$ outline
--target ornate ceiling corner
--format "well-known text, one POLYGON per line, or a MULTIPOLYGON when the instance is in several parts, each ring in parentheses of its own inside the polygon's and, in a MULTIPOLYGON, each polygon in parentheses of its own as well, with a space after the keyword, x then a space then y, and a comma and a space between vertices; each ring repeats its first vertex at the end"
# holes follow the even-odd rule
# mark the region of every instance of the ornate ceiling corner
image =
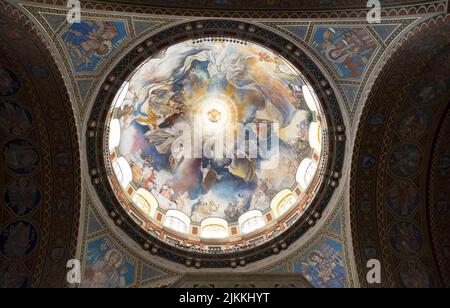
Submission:
MULTIPOLYGON (((136 1, 128 4, 102 1, 93 1, 83 0, 81 5, 85 8, 99 10, 111 10, 125 12, 131 12, 147 14, 155 14, 169 16, 178 16, 208 18, 222 18, 271 19, 297 19, 352 18, 365 18, 367 14, 367 1, 362 0, 352 4, 335 2, 325 3, 321 3, 316 7, 312 6, 310 1, 303 1, 295 0, 288 4, 284 2, 282 7, 278 5, 274 2, 268 3, 264 10, 261 5, 257 0, 252 5, 246 2, 232 5, 228 3, 221 5, 216 2, 210 2, 209 5, 213 5, 213 9, 205 7, 206 3, 202 2, 196 6, 191 4, 181 3, 167 3, 166 1, 158 6, 154 4, 150 4, 136 1)), ((407 15, 420 14, 431 12, 445 12, 447 7, 447 0, 433 1, 423 3, 423 1, 418 0, 405 3, 404 1, 392 2, 382 7, 381 13, 383 17, 389 16, 394 17, 407 15)))
MULTIPOLYGON (((383 68, 390 56, 404 38, 410 36, 419 26, 427 23, 431 20, 446 15, 440 11, 433 11, 426 14, 413 16, 410 18, 405 17, 401 19, 403 23, 392 32, 387 32, 383 34, 380 34, 380 29, 375 29, 373 24, 370 30, 374 35, 380 39, 380 43, 382 42, 384 46, 370 68, 370 74, 368 74, 366 79, 361 82, 358 92, 353 104, 351 111, 353 121, 352 126, 355 131, 368 93, 374 81, 383 68), (381 38, 387 36, 387 39, 381 38)), ((396 20, 387 21, 387 25, 396 25, 396 20)))
POLYGON ((69 9, 63 6, 52 6, 41 4, 22 3, 21 7, 34 17, 37 22, 51 39, 55 50, 63 60, 61 64, 70 76, 69 80, 78 104, 79 113, 82 119, 85 112, 87 103, 98 82, 98 76, 104 75, 110 66, 121 57, 121 55, 143 37, 150 34, 154 31, 158 30, 175 21, 173 18, 164 18, 157 16, 145 16, 133 14, 119 14, 112 12, 95 12, 87 10, 82 10, 82 23, 69 25, 66 18, 69 9), (108 39, 103 40, 103 44, 96 47, 94 39, 89 36, 96 31, 108 39))
POLYGON ((327 287, 337 288, 354 287, 358 284, 353 277, 353 270, 351 267, 351 251, 347 244, 346 237, 348 226, 346 218, 347 214, 346 207, 344 203, 344 197, 342 197, 339 206, 315 235, 306 243, 294 252, 282 260, 275 263, 260 270, 262 272, 295 272, 303 274, 313 286, 318 288, 327 287))
POLYGON ((50 40, 51 31, 46 31, 49 27, 48 23, 44 21, 44 27, 38 19, 38 15, 34 15, 26 9, 19 3, 16 1, 2 0, 1 5, 12 12, 17 15, 23 15, 22 20, 23 24, 39 37, 48 50, 52 57, 56 62, 59 70, 63 77, 64 83, 68 90, 72 102, 72 106, 75 111, 75 115, 77 128, 81 128, 81 119, 79 109, 79 104, 76 93, 76 87, 73 87, 72 79, 68 71, 60 64, 61 54, 56 49, 51 39, 50 40))
POLYGON ((387 42, 389 39, 396 31, 401 25, 397 23, 389 22, 384 22, 381 24, 376 24, 369 27, 370 29, 374 31, 379 38, 384 42, 387 42))
POLYGON ((371 25, 363 18, 324 20, 317 19, 292 21, 257 21, 262 25, 283 35, 294 42, 312 56, 320 66, 334 81, 340 94, 344 101, 351 122, 354 121, 355 113, 358 109, 365 86, 370 79, 374 68, 378 66, 386 51, 408 31, 419 23, 442 13, 434 12, 416 16, 417 10, 410 10, 411 15, 405 14, 400 17, 385 16, 380 24, 371 25), (339 46, 345 41, 354 41, 356 53, 338 55, 339 46))
MULTIPOLYGON (((218 29, 222 29, 228 27, 232 27, 238 31, 245 31, 245 25, 241 27, 241 24, 233 22, 223 21, 202 21, 201 23, 202 27, 196 29, 202 29, 208 27, 218 27, 218 29), (244 27, 244 29, 240 28, 244 27)), ((173 35, 177 35, 177 33, 185 33, 187 28, 193 29, 190 24, 180 25, 175 27, 176 31, 171 29, 167 31, 172 31, 173 35)), ((98 98, 105 102, 105 97, 103 92, 107 91, 108 92, 112 91, 115 92, 116 90, 116 85, 112 86, 105 84, 98 98)), ((140 48, 142 47, 137 46, 136 53, 131 52, 128 57, 123 59, 124 63, 130 63, 130 57, 134 57, 139 56, 139 50, 145 51, 145 48, 140 48)), ((109 105, 103 105, 98 103, 95 104, 96 108, 91 115, 91 117, 93 116, 103 108, 109 107, 109 105)), ((161 44, 164 42, 164 39, 171 39, 164 36, 164 33, 158 33, 157 37, 154 40, 161 44)), ((115 70, 113 74, 115 76, 121 76, 121 70, 125 67, 123 64, 119 64, 118 69, 115 70)), ((116 218, 123 222, 123 226, 127 225, 129 219, 121 214, 116 218)), ((167 257, 177 258, 177 262, 180 259, 176 256, 171 254, 173 252, 167 253, 161 249, 161 254, 167 257)), ((142 244, 141 241, 141 235, 137 234, 138 233, 133 233, 132 237, 137 241, 142 244)), ((110 78, 107 82, 108 84, 111 83, 118 84, 120 81, 120 79, 114 78, 110 78)), ((105 195, 101 190, 103 186, 95 185, 96 188, 99 195, 103 197, 105 195)), ((120 208, 115 207, 113 208, 108 208, 108 212, 110 213, 114 212, 115 214, 120 208)), ((91 137, 88 141, 88 148, 92 148, 94 140, 91 137)), ((89 155, 93 157, 88 158, 93 164, 95 155, 89 155)), ((214 264, 208 260, 205 264, 210 264, 207 266, 214 266, 214 264)), ((164 249, 165 251, 167 245, 162 246, 162 244, 158 244, 159 247, 165 247, 164 249)), ((333 120, 341 121, 339 116, 333 120)), ((136 232, 129 228, 125 228, 131 232, 136 232)), ((91 171, 98 167, 91 166, 91 171)), ((343 149, 340 149, 340 155, 343 154, 343 149)), ((109 206, 107 202, 103 202, 105 206, 109 206)), ((267 33, 265 32, 260 32, 259 35, 264 35, 260 33, 267 33)), ((304 59, 304 62, 308 62, 307 59, 304 59)), ((333 95, 330 91, 328 95, 333 95)), ((297 56, 301 56, 301 53, 298 55, 295 53, 297 56)), ((103 183, 107 183, 103 181, 99 181, 103 183)), ((248 26, 253 29, 253 26, 248 26)), ((256 259, 260 257, 255 256, 256 259)), ((339 162, 343 162, 340 159, 339 162)), ((146 240, 149 241, 148 237, 146 240)), ((224 262, 223 265, 226 266, 224 262)), ((332 108, 338 108, 337 107, 332 108)))
POLYGON ((83 215, 84 216, 81 246, 79 253, 79 259, 82 260, 82 284, 78 287, 85 288, 90 288, 94 287, 105 288, 110 288, 123 287, 127 288, 146 287, 155 287, 171 283, 179 278, 180 274, 159 265, 152 263, 138 255, 124 242, 122 238, 116 235, 116 230, 112 229, 99 213, 90 196, 88 194, 83 215), (105 276, 99 281, 93 278, 96 274, 105 275, 109 272, 110 276, 105 276), (115 264, 112 260, 116 260, 115 264))

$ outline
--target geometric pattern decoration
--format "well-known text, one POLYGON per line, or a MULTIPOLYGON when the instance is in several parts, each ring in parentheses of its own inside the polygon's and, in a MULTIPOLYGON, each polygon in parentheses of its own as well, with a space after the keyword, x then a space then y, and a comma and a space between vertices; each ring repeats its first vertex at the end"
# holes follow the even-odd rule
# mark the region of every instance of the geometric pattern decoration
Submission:
POLYGON ((141 279, 143 282, 152 281, 156 280, 162 276, 166 276, 166 273, 161 272, 154 268, 147 265, 144 265, 142 270, 141 279))
POLYGON ((450 109, 448 109, 443 122, 439 130, 439 134, 433 150, 433 155, 431 168, 428 180, 429 185, 428 189, 429 193, 430 202, 428 210, 431 227, 431 232, 436 259, 443 281, 443 286, 450 287, 450 239, 448 235, 450 232, 450 196, 448 193, 448 187, 450 187, 450 144, 447 137, 450 136, 450 109))
POLYGON ((104 229, 102 225, 95 215, 92 211, 89 211, 87 227, 87 234, 90 235, 98 232, 103 230, 104 229))
POLYGON ((282 264, 284 265, 281 265, 268 272, 273 273, 283 273, 288 272, 288 265, 286 264, 282 264))
POLYGON ((328 231, 329 232, 337 236, 342 236, 343 229, 342 219, 341 215, 337 215, 329 226, 328 231))
POLYGON ((76 84, 77 82, 78 89, 80 96, 81 100, 84 102, 86 101, 87 97, 86 97, 91 87, 94 82, 94 79, 77 79, 76 84))

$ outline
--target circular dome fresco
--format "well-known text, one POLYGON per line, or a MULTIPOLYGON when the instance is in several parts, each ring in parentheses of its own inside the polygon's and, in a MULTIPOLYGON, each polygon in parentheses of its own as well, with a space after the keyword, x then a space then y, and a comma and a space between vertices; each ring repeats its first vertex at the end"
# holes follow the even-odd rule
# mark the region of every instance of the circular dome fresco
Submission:
POLYGON ((309 56, 283 37, 255 25, 229 20, 206 20, 176 25, 147 38, 123 57, 111 71, 97 95, 91 110, 87 130, 87 153, 90 177, 98 198, 117 226, 147 251, 172 261, 190 266, 212 268, 237 267, 266 258, 294 243, 318 220, 332 198, 343 169, 346 135, 341 110, 335 94, 326 78, 309 56))
POLYGON ((305 77, 286 60, 267 49, 252 42, 223 38, 184 41, 173 45, 148 59, 131 74, 118 91, 108 114, 109 133, 105 143, 107 160, 111 165, 110 182, 116 191, 121 191, 126 198, 121 198, 121 204, 144 228, 160 239, 176 246, 201 248, 207 245, 222 249, 262 244, 276 231, 280 221, 284 221, 296 213, 297 219, 307 208, 319 181, 318 174, 322 150, 322 131, 327 126, 318 99, 305 77))

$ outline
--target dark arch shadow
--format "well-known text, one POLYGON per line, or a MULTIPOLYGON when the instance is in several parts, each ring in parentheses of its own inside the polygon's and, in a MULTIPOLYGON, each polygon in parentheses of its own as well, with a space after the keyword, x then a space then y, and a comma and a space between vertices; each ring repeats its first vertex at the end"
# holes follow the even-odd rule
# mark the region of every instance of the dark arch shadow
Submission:
POLYGON ((0 108, 0 185, 1 189, 0 198, 2 206, 0 210, 0 287, 66 287, 66 261, 75 257, 80 214, 81 184, 80 155, 75 118, 69 95, 61 74, 50 50, 33 24, 19 11, 6 4, 0 3, 0 108))

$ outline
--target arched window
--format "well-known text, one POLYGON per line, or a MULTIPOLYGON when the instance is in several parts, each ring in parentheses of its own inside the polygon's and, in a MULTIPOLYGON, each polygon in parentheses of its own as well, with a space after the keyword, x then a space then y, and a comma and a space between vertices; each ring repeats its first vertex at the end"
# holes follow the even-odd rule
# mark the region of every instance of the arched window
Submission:
POLYGON ((143 213, 149 217, 154 217, 158 206, 158 204, 156 199, 151 193, 144 189, 140 189, 132 196, 132 201, 143 213))
POLYGON ((311 111, 318 111, 318 107, 317 109, 318 103, 318 99, 314 91, 311 86, 305 85, 302 88, 303 94, 306 102, 308 106, 311 111))
POLYGON ((117 119, 115 119, 111 121, 109 129, 109 150, 111 151, 118 146, 119 146, 121 138, 121 132, 120 121, 117 119))
POLYGON ((321 151, 321 137, 322 139, 321 132, 321 127, 319 123, 315 122, 312 122, 314 123, 311 123, 309 131, 309 141, 311 148, 312 148, 318 153, 322 152, 321 151))
POLYGON ((297 172, 296 179, 300 186, 300 187, 304 193, 308 188, 312 181, 316 173, 318 167, 317 163, 308 158, 305 158, 301 163, 299 167, 297 172))
POLYGON ((251 211, 246 213, 239 218, 239 222, 240 228, 242 234, 248 234, 260 229, 264 227, 266 224, 264 217, 261 211, 255 210, 256 211, 251 211))
POLYGON ((280 216, 286 213, 298 203, 298 199, 293 195, 292 194, 288 196, 280 202, 277 209, 280 216))
POLYGON ((188 228, 190 224, 190 219, 185 213, 175 210, 171 210, 166 213, 166 214, 163 225, 166 227, 171 229, 180 233, 188 233, 188 228))
POLYGON ((276 216, 281 216, 287 212, 292 208, 298 203, 298 199, 293 194, 290 190, 286 189, 276 195, 273 199, 271 203, 271 207, 276 216))
POLYGON ((226 238, 229 236, 228 231, 228 224, 225 220, 216 218, 208 218, 203 221, 201 227, 201 237, 207 239, 219 239, 226 238))
POLYGON ((132 171, 127 160, 123 157, 118 158, 113 164, 113 169, 116 176, 120 184, 125 189, 132 180, 132 171))
POLYGON ((117 93, 114 99, 113 103, 114 107, 119 108, 121 107, 123 103, 128 92, 129 86, 129 82, 127 82, 123 84, 117 93))

